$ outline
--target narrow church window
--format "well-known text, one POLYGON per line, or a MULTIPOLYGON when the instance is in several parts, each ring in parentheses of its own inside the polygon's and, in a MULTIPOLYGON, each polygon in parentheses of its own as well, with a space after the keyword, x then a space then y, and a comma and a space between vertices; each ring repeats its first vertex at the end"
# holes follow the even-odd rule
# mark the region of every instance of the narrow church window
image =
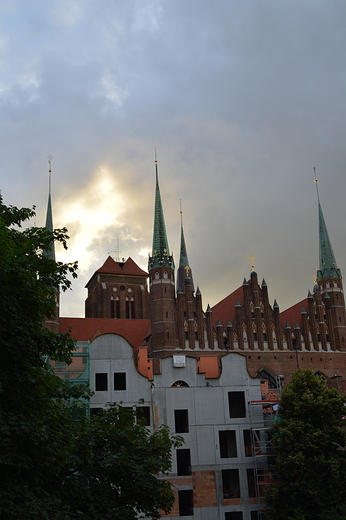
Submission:
POLYGON ((114 299, 112 296, 111 301, 111 318, 114 319, 115 315, 115 310, 114 299))
POLYGON ((167 279, 168 278, 168 274, 165 270, 164 272, 164 278, 167 279))
POLYGON ((179 512, 179 516, 193 516, 193 491, 192 489, 190 490, 178 490, 179 512))
POLYGON ((126 373, 122 373, 114 373, 114 389, 115 391, 120 390, 126 390, 126 373))
POLYGON ((135 319, 135 304, 133 296, 131 299, 131 319, 135 319))
POLYGON ((115 316, 118 320, 120 317, 120 302, 119 297, 116 297, 115 306, 115 316))
POLYGON ((222 471, 222 476, 223 496, 225 499, 230 498, 239 498, 240 496, 239 473, 239 469, 226 469, 222 471))
POLYGON ((157 272, 155 272, 155 279, 159 279, 159 273, 157 272))
POLYGON ((168 318, 168 311, 166 311, 166 318, 168 318))
POLYGON ((176 409, 178 410, 174 410, 175 430, 176 433, 187 433, 189 432, 189 428, 188 411, 187 409, 176 409))
POLYGON ((229 392, 228 394, 229 406, 230 418, 237 418, 246 417, 245 399, 244 392, 238 391, 234 391, 236 392, 229 392))
POLYGON ((128 297, 126 299, 126 319, 129 319, 130 317, 130 309, 128 297))
POLYGON ((96 373, 95 376, 95 390, 98 391, 107 391, 108 389, 108 374, 106 373, 96 373))
POLYGON ((190 449, 177 449, 176 451, 177 463, 177 472, 178 476, 189 475, 191 474, 191 462, 190 449))
POLYGON ((220 430, 219 434, 220 458, 235 458, 237 457, 236 434, 235 430, 220 430))

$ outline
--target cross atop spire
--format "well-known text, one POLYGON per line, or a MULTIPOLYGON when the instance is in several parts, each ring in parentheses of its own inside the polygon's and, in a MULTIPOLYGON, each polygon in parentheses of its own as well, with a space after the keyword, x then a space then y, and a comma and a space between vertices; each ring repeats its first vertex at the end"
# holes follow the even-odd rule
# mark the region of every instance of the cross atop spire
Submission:
POLYGON ((156 184, 155 202, 154 225, 152 251, 152 256, 149 257, 148 269, 150 270, 157 267, 169 267, 174 268, 174 264, 173 257, 170 255, 167 237, 163 211, 160 192, 158 178, 158 164, 156 150, 155 148, 155 162, 156 184))
POLYGON ((317 271, 317 280, 328 278, 342 278, 340 270, 337 265, 331 243, 329 237, 320 202, 318 187, 318 180, 316 177, 316 168, 313 168, 314 172, 316 187, 318 203, 319 227, 319 268, 317 271))

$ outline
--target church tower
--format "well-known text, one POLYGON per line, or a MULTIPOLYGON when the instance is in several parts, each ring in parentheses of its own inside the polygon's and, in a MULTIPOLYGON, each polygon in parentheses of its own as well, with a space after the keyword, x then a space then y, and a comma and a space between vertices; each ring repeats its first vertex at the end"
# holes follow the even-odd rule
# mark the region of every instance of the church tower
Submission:
MULTIPOLYGON (((49 188, 48 199, 45 228, 50 232, 53 233, 54 228, 53 227, 52 202, 51 204, 51 162, 52 157, 50 156, 48 157, 49 169, 49 188)), ((44 324, 50 331, 58 333, 59 331, 59 314, 60 294, 58 286, 55 294, 56 308, 55 315, 49 319, 45 320, 44 324)), ((53 239, 48 249, 43 251, 43 256, 47 259, 55 262, 56 259, 55 254, 55 247, 53 239)))
POLYGON ((343 292, 342 277, 341 272, 337 265, 325 221, 320 202, 315 168, 314 168, 318 203, 319 229, 319 268, 317 271, 317 276, 316 289, 314 295, 317 311, 319 306, 323 306, 323 318, 321 315, 321 320, 325 320, 328 328, 328 334, 330 343, 333 350, 346 350, 346 325, 345 304, 343 292))
POLYGON ((149 274, 150 298, 150 308, 152 332, 151 341, 151 352, 156 358, 164 357, 166 351, 175 349, 176 345, 175 318, 174 314, 175 308, 175 292, 174 269, 174 261, 169 250, 158 178, 158 163, 156 153, 155 154, 155 164, 156 182, 153 237, 152 254, 149 258, 148 268, 149 274))

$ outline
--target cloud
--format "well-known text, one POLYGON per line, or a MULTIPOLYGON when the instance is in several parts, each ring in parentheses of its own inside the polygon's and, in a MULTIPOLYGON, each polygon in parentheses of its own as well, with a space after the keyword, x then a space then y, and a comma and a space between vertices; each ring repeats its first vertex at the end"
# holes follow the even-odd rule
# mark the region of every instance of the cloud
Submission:
POLYGON ((2 190, 6 203, 22 206, 37 205, 37 224, 44 222, 48 187, 47 156, 53 154, 53 206, 55 225, 69 227, 70 250, 60 258, 80 261, 80 278, 71 294, 62 297, 63 314, 82 315, 86 281, 111 252, 132 257, 145 270, 152 239, 155 178, 154 147, 158 150, 160 184, 170 248, 178 259, 180 232, 179 202, 182 198, 185 235, 195 283, 199 285, 206 303, 212 304, 240 285, 250 271, 249 253, 257 257, 255 266, 260 278, 265 277, 272 302, 275 296, 282 309, 305 297, 312 282, 318 260, 317 208, 312 168, 316 165, 322 204, 337 260, 343 269, 346 264, 344 195, 346 186, 345 165, 345 30, 346 4, 339 0, 311 0, 223 2, 168 0, 129 0, 125 2, 104 0, 42 1, 11 0, 0 5, 0 123, 2 190))

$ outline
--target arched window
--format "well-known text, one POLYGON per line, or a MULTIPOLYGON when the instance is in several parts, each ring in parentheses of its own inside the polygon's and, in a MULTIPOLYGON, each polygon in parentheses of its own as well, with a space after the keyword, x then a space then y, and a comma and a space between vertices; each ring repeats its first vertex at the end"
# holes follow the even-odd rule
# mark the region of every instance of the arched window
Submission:
POLYGON ((185 381, 179 380, 174 383, 173 383, 171 387, 174 388, 189 387, 189 386, 185 381))
POLYGON ((155 279, 159 279, 159 272, 155 272, 155 279))

